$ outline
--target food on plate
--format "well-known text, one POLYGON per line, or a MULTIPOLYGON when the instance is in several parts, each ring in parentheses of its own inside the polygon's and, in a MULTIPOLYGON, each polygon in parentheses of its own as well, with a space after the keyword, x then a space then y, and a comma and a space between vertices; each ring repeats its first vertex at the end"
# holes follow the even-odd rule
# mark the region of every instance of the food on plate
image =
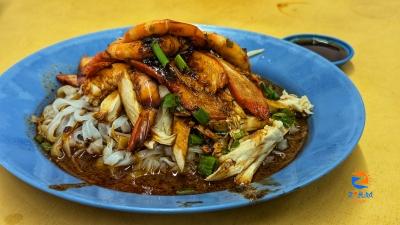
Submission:
MULTIPOLYGON (((92 57, 82 56, 77 74, 58 74, 57 79, 62 84, 56 93, 55 100, 45 107, 40 115, 33 118, 37 126, 36 139, 46 153, 58 166, 89 183, 128 192, 169 195, 174 194, 193 194, 227 189, 239 185, 246 185, 269 176, 293 160, 304 144, 308 132, 307 119, 312 113, 313 106, 306 96, 297 97, 252 72, 248 54, 244 48, 232 40, 219 34, 203 31, 191 24, 169 20, 157 20, 138 25, 130 29, 120 38, 109 44, 107 48, 92 57)), ((250 52, 251 56, 262 53, 263 49, 250 52)))

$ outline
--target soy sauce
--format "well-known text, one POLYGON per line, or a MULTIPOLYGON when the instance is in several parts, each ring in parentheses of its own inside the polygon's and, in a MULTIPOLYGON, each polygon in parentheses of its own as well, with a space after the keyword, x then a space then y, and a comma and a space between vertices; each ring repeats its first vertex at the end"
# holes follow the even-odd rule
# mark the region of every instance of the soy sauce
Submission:
POLYGON ((344 59, 347 55, 347 51, 341 47, 337 45, 326 41, 315 39, 304 39, 300 40, 297 40, 293 41, 293 42, 318 54, 331 61, 336 61, 344 59))

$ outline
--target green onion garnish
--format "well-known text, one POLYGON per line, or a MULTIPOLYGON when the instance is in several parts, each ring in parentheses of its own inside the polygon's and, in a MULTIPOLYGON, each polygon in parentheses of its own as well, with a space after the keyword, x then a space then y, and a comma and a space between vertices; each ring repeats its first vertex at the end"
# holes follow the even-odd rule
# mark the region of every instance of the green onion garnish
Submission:
POLYGON ((247 56, 250 58, 251 57, 262 53, 263 51, 264 53, 264 49, 258 49, 254 50, 247 52, 247 56))
POLYGON ((204 155, 200 157, 200 160, 198 166, 198 173, 205 177, 210 175, 217 169, 218 165, 218 159, 213 156, 204 156, 204 155))
POLYGON ((189 69, 188 65, 186 63, 183 58, 182 58, 180 54, 178 54, 177 56, 176 54, 175 61, 175 62, 178 67, 180 71, 185 71, 189 69))
POLYGON ((287 128, 291 126, 295 123, 296 119, 295 118, 295 114, 291 111, 288 109, 282 109, 272 115, 272 119, 277 120, 278 120, 282 121, 283 125, 287 128))
POLYGON ((159 44, 156 40, 154 40, 151 45, 153 52, 156 56, 164 68, 168 62, 169 64, 169 61, 167 57, 161 48, 159 44))
POLYGON ((52 144, 46 141, 45 141, 40 144, 40 145, 44 151, 48 151, 47 152, 51 150, 52 146, 52 144))
POLYGON ((230 151, 227 147, 222 150, 222 154, 224 154, 224 155, 229 153, 230 151))
POLYGON ((194 134, 190 134, 189 139, 189 143, 191 146, 195 145, 199 145, 203 144, 204 141, 202 137, 198 135, 194 134))
POLYGON ((179 190, 176 191, 177 196, 178 195, 184 195, 195 194, 198 192, 193 189, 189 188, 184 188, 180 190, 179 190))
POLYGON ((234 140, 231 145, 230 148, 231 149, 237 148, 240 144, 240 141, 238 140, 234 140))
POLYGON ((200 108, 194 112, 193 111, 193 115, 200 124, 205 125, 208 123, 209 119, 209 115, 204 109, 200 108))
POLYGON ((261 90, 262 90, 265 97, 272 100, 278 100, 279 98, 279 97, 278 93, 273 90, 271 86, 269 87, 268 88, 264 82, 261 82, 260 85, 261 90))
POLYGON ((170 93, 168 93, 168 94, 164 96, 163 101, 163 107, 168 108, 174 108, 178 106, 178 96, 174 94, 170 93))
POLYGON ((230 132, 231 137, 236 140, 240 139, 246 135, 246 132, 242 129, 236 129, 238 130, 234 130, 230 132))

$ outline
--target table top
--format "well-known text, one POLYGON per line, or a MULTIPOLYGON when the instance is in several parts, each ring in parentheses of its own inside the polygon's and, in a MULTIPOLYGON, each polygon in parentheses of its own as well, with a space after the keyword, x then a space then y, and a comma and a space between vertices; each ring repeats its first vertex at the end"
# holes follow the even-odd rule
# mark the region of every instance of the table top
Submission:
POLYGON ((0 71, 4 71, 22 58, 44 47, 65 39, 95 31, 130 25, 154 19, 168 18, 195 23, 219 25, 254 31, 280 37, 296 33, 318 33, 332 35, 347 41, 352 45, 356 52, 353 60, 342 68, 360 91, 365 103, 367 120, 363 136, 350 157, 331 173, 304 188, 282 197, 268 202, 248 207, 218 212, 187 215, 152 215, 118 212, 88 207, 57 198, 35 189, 22 182, 0 167, 0 224, 8 225, 25 224, 58 225, 69 224, 209 224, 217 221, 220 225, 234 224, 398 224, 400 220, 400 192, 400 185, 398 172, 400 153, 396 140, 400 131, 400 110, 399 103, 400 61, 398 55, 400 51, 400 2, 396 0, 377 1, 361 0, 319 1, 315 0, 295 1, 274 0, 270 1, 240 1, 236 0, 224 1, 207 0, 201 1, 135 1, 123 0, 110 2, 97 0, 81 1, 69 1, 0 0, 0 71), (368 192, 372 192, 372 197, 362 201, 349 197, 349 192, 354 191, 351 182, 352 173, 360 171, 369 174, 368 192))

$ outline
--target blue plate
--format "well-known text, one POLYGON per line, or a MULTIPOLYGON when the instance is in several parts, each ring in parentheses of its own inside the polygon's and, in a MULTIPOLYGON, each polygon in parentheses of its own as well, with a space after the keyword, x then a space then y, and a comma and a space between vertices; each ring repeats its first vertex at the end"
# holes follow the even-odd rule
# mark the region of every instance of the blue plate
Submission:
MULTIPOLYGON (((67 40, 44 49, 24 59, 5 72, 0 78, 0 157, 1 165, 14 175, 32 186, 56 196, 76 202, 97 207, 126 211, 153 213, 182 213, 220 210, 247 205, 254 203, 235 193, 225 191, 195 195, 177 196, 152 196, 120 192, 96 186, 91 186, 63 191, 58 191, 48 188, 50 184, 76 183, 81 181, 66 173, 46 158, 33 140, 34 129, 27 121, 31 114, 40 112, 39 106, 45 103, 51 87, 56 84, 54 76, 59 72, 68 73, 75 73, 80 58, 84 55, 92 55, 106 48, 107 44, 123 34, 127 27, 99 32, 67 40)), ((314 115, 309 119, 310 129, 309 138, 303 150, 294 161, 282 170, 273 175, 272 179, 280 185, 254 184, 260 190, 267 189, 271 192, 255 202, 263 202, 282 195, 304 186, 326 174, 334 168, 348 156, 356 145, 362 133, 365 120, 365 113, 363 103, 359 93, 350 80, 334 65, 320 56, 298 46, 266 35, 233 29, 211 26, 200 26, 205 30, 218 32, 238 42, 241 46, 250 50, 264 48, 266 52, 251 59, 253 71, 298 95, 307 95, 315 107, 314 115)))

